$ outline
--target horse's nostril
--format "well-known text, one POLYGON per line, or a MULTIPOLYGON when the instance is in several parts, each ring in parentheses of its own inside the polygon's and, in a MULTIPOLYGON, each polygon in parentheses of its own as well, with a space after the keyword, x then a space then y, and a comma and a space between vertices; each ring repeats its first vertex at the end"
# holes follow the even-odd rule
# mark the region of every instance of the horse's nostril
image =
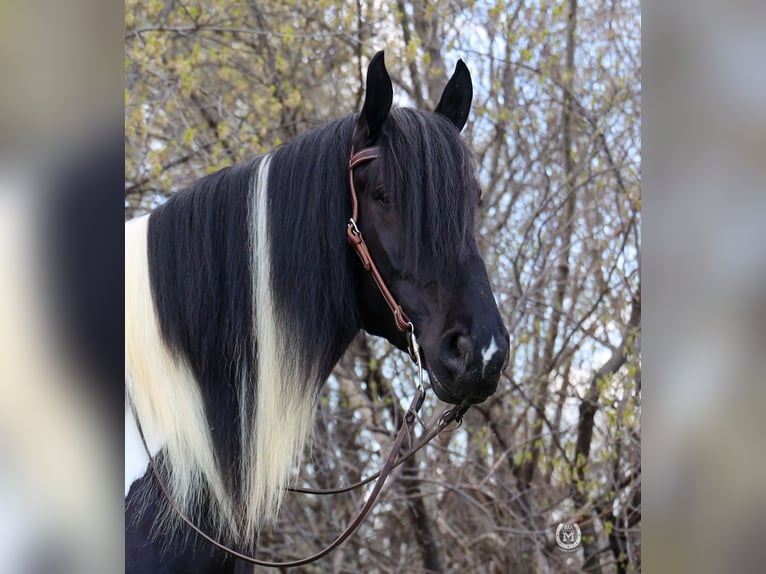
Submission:
POLYGON ((464 362, 468 363, 467 362, 470 357, 471 351, 471 341, 466 335, 460 335, 456 337, 454 345, 457 352, 459 356, 463 358, 464 362))
POLYGON ((454 332, 446 334, 442 339, 441 354, 442 363, 451 372, 453 376, 459 376, 464 374, 471 359, 472 351, 472 343, 470 338, 462 332, 454 332))

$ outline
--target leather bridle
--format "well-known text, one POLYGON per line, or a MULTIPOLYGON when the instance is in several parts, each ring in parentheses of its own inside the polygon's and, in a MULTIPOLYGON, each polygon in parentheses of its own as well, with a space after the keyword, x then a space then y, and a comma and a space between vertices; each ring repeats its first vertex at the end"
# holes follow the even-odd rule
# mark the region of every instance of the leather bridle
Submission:
MULTIPOLYGON (((359 257, 365 269, 370 272, 376 284, 393 315, 395 323, 398 329, 407 333, 414 334, 414 328, 404 311, 388 288, 373 259, 357 225, 358 213, 358 199, 354 181, 354 168, 363 163, 378 158, 382 155, 382 149, 378 147, 367 147, 355 153, 352 151, 348 166, 352 205, 352 214, 347 227, 347 238, 350 244, 359 257)), ((413 355, 412 345, 410 345, 410 354, 413 355)))
POLYGON ((169 504, 179 517, 195 532, 214 546, 234 557, 257 566, 277 568, 297 567, 317 561, 334 550, 355 532, 376 502, 385 482, 392 470, 404 462, 455 421, 459 424, 468 407, 457 406, 444 412, 434 427, 404 456, 397 460, 405 438, 409 436, 425 397, 424 378, 419 346, 416 339, 413 325, 387 286, 374 262, 357 224, 358 212, 358 199, 353 176, 354 167, 383 155, 380 147, 369 147, 352 154, 348 166, 352 204, 352 215, 347 226, 347 237, 350 244, 359 257, 365 269, 370 272, 376 284, 392 313, 397 328, 406 333, 410 356, 418 367, 419 379, 414 396, 404 416, 391 449, 382 467, 376 474, 347 487, 328 489, 288 488, 289 491, 312 494, 335 494, 345 492, 377 480, 366 501, 353 520, 333 542, 322 550, 308 557, 294 561, 276 562, 261 560, 241 553, 218 542, 204 532, 187 517, 174 500, 157 467, 139 423, 138 430, 149 460, 151 470, 169 504))

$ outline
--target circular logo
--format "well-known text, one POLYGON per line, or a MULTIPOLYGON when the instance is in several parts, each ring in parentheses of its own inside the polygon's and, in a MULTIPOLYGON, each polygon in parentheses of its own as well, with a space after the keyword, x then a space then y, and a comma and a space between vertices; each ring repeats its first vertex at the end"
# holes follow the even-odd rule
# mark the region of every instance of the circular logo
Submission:
POLYGON ((581 542, 581 531, 579 525, 576 523, 560 523, 557 527, 555 537, 557 545, 563 550, 567 552, 571 552, 577 549, 581 542))

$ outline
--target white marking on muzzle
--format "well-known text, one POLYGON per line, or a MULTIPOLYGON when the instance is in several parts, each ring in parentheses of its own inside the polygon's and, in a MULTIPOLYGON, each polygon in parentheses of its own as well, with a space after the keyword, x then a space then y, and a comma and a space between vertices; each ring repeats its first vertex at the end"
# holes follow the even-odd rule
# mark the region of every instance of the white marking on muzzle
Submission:
POLYGON ((487 365, 492 359, 499 349, 493 336, 489 345, 484 349, 482 351, 483 364, 482 369, 482 375, 483 377, 487 365))

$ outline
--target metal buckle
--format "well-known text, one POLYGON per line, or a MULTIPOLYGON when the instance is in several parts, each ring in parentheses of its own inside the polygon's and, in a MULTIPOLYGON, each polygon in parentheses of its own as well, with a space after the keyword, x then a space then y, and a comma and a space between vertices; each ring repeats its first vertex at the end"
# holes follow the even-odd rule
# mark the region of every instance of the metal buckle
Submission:
POLYGON ((418 368, 419 379, 418 388, 423 393, 424 385, 424 377, 421 356, 420 351, 420 347, 415 336, 413 323, 409 322, 409 329, 407 333, 408 345, 408 351, 411 358, 418 368))

